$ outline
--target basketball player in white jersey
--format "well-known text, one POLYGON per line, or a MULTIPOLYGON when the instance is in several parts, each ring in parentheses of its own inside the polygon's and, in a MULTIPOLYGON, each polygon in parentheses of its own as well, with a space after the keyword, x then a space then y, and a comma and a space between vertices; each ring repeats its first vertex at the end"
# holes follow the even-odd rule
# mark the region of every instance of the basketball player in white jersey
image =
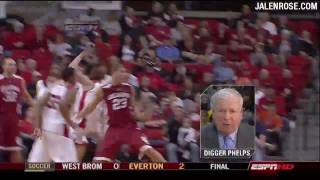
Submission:
POLYGON ((36 116, 38 124, 38 127, 41 127, 41 131, 38 130, 37 135, 39 136, 33 146, 29 156, 28 162, 78 162, 77 153, 75 145, 72 139, 68 137, 68 132, 69 126, 77 130, 77 125, 68 118, 64 118, 69 115, 70 109, 64 107, 68 106, 71 107, 74 102, 74 97, 69 94, 76 94, 77 89, 75 86, 75 78, 73 69, 67 67, 62 73, 63 80, 59 78, 49 84, 39 82, 37 88, 37 102, 35 108, 36 116))

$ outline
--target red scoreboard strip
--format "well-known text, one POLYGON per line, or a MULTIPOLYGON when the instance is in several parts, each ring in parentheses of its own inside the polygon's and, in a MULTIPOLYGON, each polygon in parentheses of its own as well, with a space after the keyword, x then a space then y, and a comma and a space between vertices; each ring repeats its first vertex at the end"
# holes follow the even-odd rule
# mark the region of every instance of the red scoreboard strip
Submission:
POLYGON ((266 171, 270 172, 289 171, 302 171, 307 170, 320 171, 320 162, 281 162, 269 161, 267 162, 260 162, 240 163, 24 163, 0 163, 0 170, 21 170, 33 172, 56 171, 88 171, 111 170, 248 170, 254 172, 261 172, 266 171))
POLYGON ((60 163, 56 164, 55 168, 57 171, 62 170, 164 170, 162 169, 168 170, 172 170, 183 169, 184 164, 182 163, 60 163))
POLYGON ((0 170, 24 170, 30 172, 55 171, 77 171, 112 170, 230 170, 248 170, 248 163, 139 163, 107 163, 93 163, 88 163, 27 163, 23 164, 15 163, 0 163, 0 170))

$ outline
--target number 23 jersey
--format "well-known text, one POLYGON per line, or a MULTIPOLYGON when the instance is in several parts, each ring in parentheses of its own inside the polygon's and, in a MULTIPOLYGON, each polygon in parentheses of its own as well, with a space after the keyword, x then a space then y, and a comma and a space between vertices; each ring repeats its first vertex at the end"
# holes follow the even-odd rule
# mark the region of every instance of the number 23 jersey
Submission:
POLYGON ((108 124, 109 122, 110 127, 126 127, 130 126, 134 127, 136 126, 136 122, 132 115, 133 111, 133 107, 131 105, 131 101, 133 97, 133 93, 130 85, 126 83, 122 83, 118 85, 114 85, 110 84, 103 87, 102 88, 104 96, 103 98, 107 106, 109 118, 108 124))

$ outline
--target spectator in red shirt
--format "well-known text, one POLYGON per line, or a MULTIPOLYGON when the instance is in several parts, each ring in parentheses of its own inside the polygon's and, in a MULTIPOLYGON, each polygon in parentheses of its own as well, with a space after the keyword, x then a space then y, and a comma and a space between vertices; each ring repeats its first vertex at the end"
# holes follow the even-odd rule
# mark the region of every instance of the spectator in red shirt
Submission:
POLYGON ((99 35, 95 39, 95 41, 96 53, 99 58, 101 62, 107 62, 109 58, 113 55, 112 53, 112 49, 110 45, 108 43, 104 43, 99 35))
POLYGON ((225 45, 229 42, 231 34, 229 27, 223 23, 219 23, 218 28, 218 29, 213 32, 213 35, 215 44, 224 45, 225 45))
POLYGON ((23 33, 24 29, 24 24, 16 20, 13 20, 12 22, 14 31, 12 33, 11 31, 6 33, 4 36, 4 44, 3 44, 5 49, 9 50, 16 49, 21 49, 25 47, 25 45, 24 38, 25 38, 23 33))
POLYGON ((231 40, 227 49, 225 57, 226 59, 227 64, 231 66, 238 75, 239 70, 240 72, 241 70, 241 64, 246 61, 247 61, 247 56, 243 50, 239 49, 239 42, 234 40, 231 40))
POLYGON ((243 64, 241 69, 243 70, 238 74, 237 79, 235 83, 238 85, 252 85, 253 83, 251 79, 252 78, 251 76, 251 72, 249 66, 247 64, 243 64))
POLYGON ((248 33, 245 27, 242 26, 244 25, 239 25, 237 29, 237 34, 235 34, 233 35, 233 39, 238 40, 240 44, 239 43, 239 48, 244 51, 249 52, 253 50, 253 46, 254 40, 248 33))
POLYGON ((229 44, 226 54, 226 59, 228 62, 228 63, 232 64, 238 62, 242 61, 241 60, 239 47, 239 42, 235 40, 231 40, 229 43, 229 44))
POLYGON ((27 49, 31 50, 37 47, 38 46, 37 41, 37 36, 36 32, 37 34, 35 27, 31 24, 26 24, 24 30, 23 35, 24 33, 24 41, 26 48, 29 48, 27 49))
POLYGON ((33 50, 32 54, 32 58, 37 61, 37 65, 40 72, 43 76, 45 79, 49 72, 50 66, 53 60, 53 56, 48 49, 41 47, 41 48, 33 50))
POLYGON ((158 17, 153 17, 152 20, 152 25, 145 28, 145 30, 147 34, 147 36, 150 41, 150 46, 152 47, 156 47, 162 44, 163 44, 164 41, 169 39, 170 37, 170 28, 158 17))
POLYGON ((213 41, 208 29, 208 28, 203 27, 198 29, 198 35, 200 36, 195 36, 196 51, 201 54, 204 54, 208 43, 212 43, 213 41))

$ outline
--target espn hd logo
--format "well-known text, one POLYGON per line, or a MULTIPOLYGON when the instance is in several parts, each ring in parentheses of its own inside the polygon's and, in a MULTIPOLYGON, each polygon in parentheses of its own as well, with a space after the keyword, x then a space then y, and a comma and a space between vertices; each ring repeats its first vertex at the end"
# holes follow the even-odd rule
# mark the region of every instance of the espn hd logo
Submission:
POLYGON ((286 171, 293 170, 294 168, 294 164, 290 163, 274 163, 276 162, 270 163, 253 162, 249 164, 251 165, 250 166, 249 168, 250 170, 259 171, 275 171, 279 170, 282 171, 286 171))

